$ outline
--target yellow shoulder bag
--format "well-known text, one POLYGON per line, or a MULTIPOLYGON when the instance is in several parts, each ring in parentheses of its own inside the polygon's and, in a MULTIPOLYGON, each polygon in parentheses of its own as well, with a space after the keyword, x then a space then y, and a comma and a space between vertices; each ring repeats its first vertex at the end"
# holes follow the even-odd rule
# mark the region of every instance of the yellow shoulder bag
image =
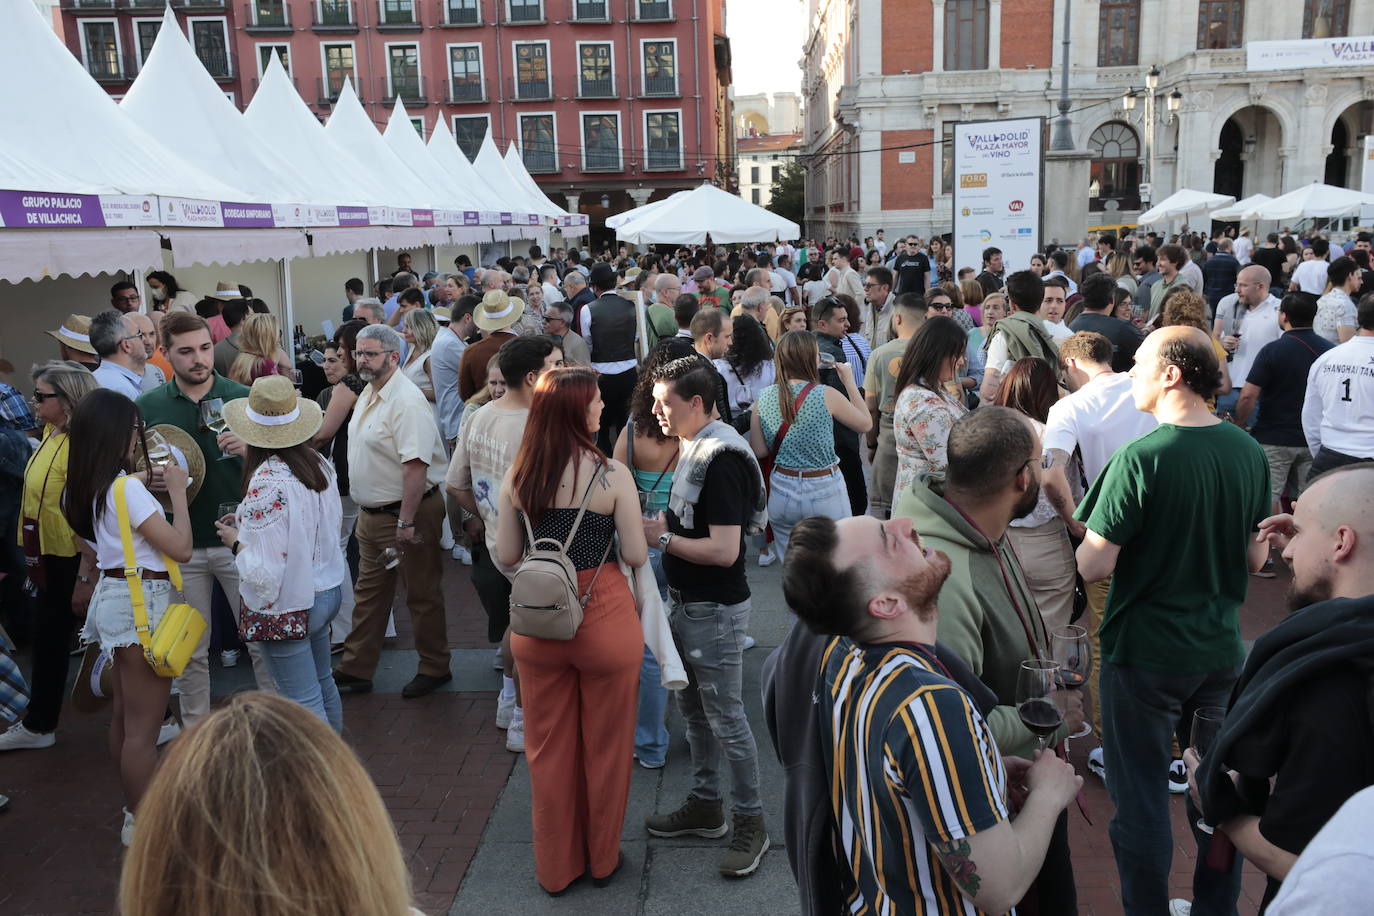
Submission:
MULTIPOLYGON (((183 602, 170 604, 155 630, 150 629, 140 572, 137 566, 125 493, 126 477, 118 477, 114 483, 116 509, 124 556, 126 582, 129 588, 135 627, 148 662, 158 676, 175 678, 183 672, 207 628, 206 619, 189 604, 183 602)), ((171 583, 179 592, 183 589, 179 564, 163 554, 171 583)))

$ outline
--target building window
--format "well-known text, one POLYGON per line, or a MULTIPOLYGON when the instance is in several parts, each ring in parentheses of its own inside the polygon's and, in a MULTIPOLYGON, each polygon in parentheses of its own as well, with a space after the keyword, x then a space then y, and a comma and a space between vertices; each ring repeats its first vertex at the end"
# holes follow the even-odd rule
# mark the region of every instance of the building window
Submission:
POLYGON ((459 45, 450 47, 450 75, 451 101, 456 102, 480 102, 485 98, 481 60, 481 45, 459 45))
POLYGON ((529 172, 551 173, 558 171, 555 143, 554 118, 552 114, 520 115, 521 154, 524 165, 529 172))
POLYGON ((425 136, 424 125, 424 121, 422 117, 413 117, 409 119, 419 136, 423 140, 425 136))
POLYGON ((679 112, 645 112, 645 131, 647 151, 647 168, 653 170, 674 170, 682 168, 681 134, 681 117, 679 112))
POLYGON ((508 0, 508 22, 537 22, 543 20, 542 0, 508 0))
POLYGON ((113 20, 86 20, 81 22, 82 42, 88 72, 96 79, 116 79, 122 76, 116 24, 113 20))
POLYGON ((670 0, 638 0, 637 7, 637 19, 642 20, 666 20, 671 18, 671 7, 670 0))
POLYGON ((413 45, 392 45, 387 47, 389 68, 389 98, 401 98, 405 100, 417 100, 421 97, 418 46, 413 45))
POLYGON ((1349 0, 1305 0, 1302 38, 1307 39, 1318 38, 1341 37, 1349 35, 1349 0))
POLYGON ((778 165, 771 166, 771 182, 776 183, 781 179, 782 170, 782 166, 778 165))
POLYGON ((587 20, 596 21, 603 21, 608 19, 607 0, 574 0, 574 18, 579 21, 587 20))
POLYGON ((274 26, 283 27, 288 24, 285 0, 257 0, 254 6, 254 24, 258 26, 274 26))
POLYGON ((225 19, 217 19, 190 20, 192 44, 196 54, 211 75, 218 78, 225 78, 231 75, 227 43, 225 19))
POLYGON ((760 166, 752 166, 750 171, 751 175, 749 183, 757 185, 760 181, 760 166))
POLYGON ((950 71, 987 69, 988 63, 989 0, 945 0, 944 29, 944 69, 950 71))
POLYGON ((488 130, 489 117, 485 115, 476 116, 456 116, 453 120, 453 130, 456 142, 459 147, 469 160, 475 160, 488 130))
POLYGON ((644 94, 648 96, 671 96, 677 94, 676 45, 675 41, 646 41, 642 45, 644 94))
POLYGON ((1139 191, 1140 179, 1140 147, 1137 135, 1133 128, 1121 122, 1110 122, 1099 127, 1092 133, 1088 144, 1091 155, 1089 201, 1091 211, 1118 210, 1138 210, 1141 204, 1139 191))
POLYGON ((548 45, 544 42, 537 43, 515 43, 516 73, 516 99, 545 99, 551 97, 548 60, 548 45))
POLYGON ((265 74, 268 65, 273 54, 278 56, 283 67, 289 76, 291 72, 288 44, 257 44, 259 71, 259 75, 265 74))
POLYGON ((417 22, 415 12, 414 0, 383 0, 381 25, 402 25, 413 24, 417 22))
POLYGON ((353 24, 351 0, 319 0, 319 24, 326 26, 345 26, 353 24))
POLYGON ((583 144, 583 171, 619 171, 622 167, 621 162, 618 114, 588 114, 582 116, 583 144))
POLYGON ((1197 49, 1217 49, 1240 48, 1242 43, 1243 13, 1244 5, 1243 0, 1199 0, 1197 49))
POLYGON ((447 0, 446 8, 448 17, 447 22, 451 24, 477 24, 479 20, 478 0, 447 0))
POLYGON ((350 44, 324 44, 323 48, 324 68, 327 92, 327 97, 331 100, 336 99, 345 82, 356 78, 354 59, 354 47, 350 44))
POLYGON ((761 192, 759 188, 756 187, 751 190, 751 202, 756 205, 759 205, 761 201, 761 192))
POLYGON ((139 19, 134 21, 134 36, 136 44, 138 57, 138 63, 141 68, 152 49, 162 23, 162 19, 139 19))
POLYGON ((1140 0, 1101 0, 1099 23, 1098 67, 1118 66, 1138 66, 1140 0))
POLYGON ((608 43, 578 43, 579 67, 579 95, 583 97, 603 98, 615 96, 612 63, 612 46, 608 43))

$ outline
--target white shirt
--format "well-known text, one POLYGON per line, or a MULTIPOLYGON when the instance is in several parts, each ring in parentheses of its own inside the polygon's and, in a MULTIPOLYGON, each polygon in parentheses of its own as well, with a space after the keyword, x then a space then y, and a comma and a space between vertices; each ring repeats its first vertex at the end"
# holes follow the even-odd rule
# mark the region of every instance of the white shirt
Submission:
POLYGON ((1240 264, 1245 265, 1249 264, 1253 250, 1253 243, 1249 236, 1242 235, 1236 238, 1233 244, 1233 252, 1240 264))
POLYGON ((1374 787, 1368 787, 1351 796, 1308 844, 1284 879, 1279 891, 1266 912, 1272 916, 1303 916, 1314 913, 1333 914, 1353 914, 1366 912, 1374 895, 1374 846, 1371 842, 1371 825, 1374 821, 1374 787))
POLYGON ((1046 280, 1050 277, 1060 277, 1069 283, 1069 295, 1074 295, 1077 291, 1077 285, 1074 281, 1061 271, 1055 269, 1045 275, 1046 280))
POLYGON ((1179 272, 1183 282, 1189 286, 1191 290, 1200 294, 1204 291, 1204 279, 1200 267, 1189 258, 1179 272))
POLYGON ((1300 261, 1294 270, 1290 281, 1299 287, 1302 291, 1321 296, 1325 290, 1328 279, 1329 261, 1313 259, 1306 261, 1300 261))
POLYGON ((775 382, 775 363, 771 360, 763 360, 752 374, 740 378, 733 367, 725 359, 721 358, 713 361, 717 370, 725 380, 727 389, 727 399, 732 412, 739 413, 749 409, 757 399, 759 392, 775 382))
POLYGON ((1043 322, 1047 331, 1054 340, 1061 342, 1075 335, 1075 332, 1070 329, 1062 322, 1051 322, 1047 320, 1043 322))
POLYGON ((1084 246, 1077 251, 1076 256, 1076 263, 1079 269, 1096 259, 1096 254, 1095 249, 1091 246, 1084 246))
MULTIPOLYGON (((166 516, 162 507, 138 478, 130 477, 125 486, 125 497, 136 563, 142 569, 166 571, 165 558, 137 530, 142 523, 155 514, 166 516)), ((107 493, 104 511, 94 523, 95 542, 91 544, 97 552, 97 564, 100 569, 124 569, 125 561, 115 502, 115 489, 112 483, 107 493)))
POLYGON ((359 396, 349 423, 348 453, 350 476, 350 495, 361 506, 375 508, 401 501, 404 489, 403 466, 406 461, 418 459, 428 464, 426 488, 443 484, 448 459, 430 404, 413 382, 397 369, 378 391, 374 382, 367 385, 359 396))
POLYGON ((165 384, 166 380, 164 373, 158 366, 149 363, 145 365, 145 370, 141 382, 141 391, 146 392, 165 384))
POLYGON ((1374 458, 1374 336, 1358 335, 1320 355, 1310 369, 1302 414, 1303 429, 1311 452, 1315 456, 1322 447, 1359 458, 1374 458))
POLYGON ((544 299, 546 303, 554 303, 564 301, 565 297, 563 293, 555 283, 545 282, 541 284, 544 291, 544 299))
POLYGON ((101 387, 116 391, 127 396, 132 400, 136 400, 142 392, 143 376, 132 371, 110 360, 103 360, 100 364, 92 373, 96 381, 101 387))
POLYGON ((1059 449, 1071 455, 1076 447, 1081 451, 1085 474, 1090 484, 1096 479, 1114 453, 1124 444, 1154 429, 1158 423, 1153 415, 1137 409, 1133 398, 1131 379, 1126 373, 1108 373, 1094 378, 1077 391, 1058 401, 1050 407, 1042 444, 1043 450, 1059 449))
POLYGON ((1333 343, 1340 343, 1339 334, 1339 327, 1357 327, 1357 312, 1355 303, 1344 290, 1335 288, 1320 297, 1318 301, 1318 308, 1313 324, 1314 331, 1333 343))
POLYGON ((1240 333, 1240 340, 1233 355, 1229 370, 1233 388, 1238 389, 1244 384, 1259 352, 1265 345, 1278 339, 1283 334, 1279 324, 1280 301, 1271 295, 1252 309, 1243 311, 1238 328, 1231 318, 1239 301, 1235 294, 1230 294, 1218 303, 1217 316, 1224 320, 1224 334, 1240 333))

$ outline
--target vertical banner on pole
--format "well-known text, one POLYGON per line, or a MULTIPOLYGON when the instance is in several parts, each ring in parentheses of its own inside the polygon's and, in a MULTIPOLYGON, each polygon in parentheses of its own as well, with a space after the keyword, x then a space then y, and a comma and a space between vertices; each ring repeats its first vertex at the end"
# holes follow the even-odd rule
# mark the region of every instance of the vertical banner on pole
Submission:
POLYGON ((1374 133, 1364 136, 1363 148, 1361 152, 1361 166, 1362 183, 1361 190, 1365 193, 1374 193, 1374 133))
POLYGON ((1044 118, 1030 118, 958 123, 953 126, 952 149, 946 153, 953 156, 953 227, 954 263, 958 267, 982 268, 982 251, 992 246, 1001 250, 1007 272, 1027 269, 1031 256, 1039 250, 1042 223, 1044 118))

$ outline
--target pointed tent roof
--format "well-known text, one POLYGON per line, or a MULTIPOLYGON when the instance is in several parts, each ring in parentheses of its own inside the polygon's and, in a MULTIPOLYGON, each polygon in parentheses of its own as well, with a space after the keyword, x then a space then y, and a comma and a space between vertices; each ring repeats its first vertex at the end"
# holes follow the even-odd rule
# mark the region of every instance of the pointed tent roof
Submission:
POLYGON ((181 31, 169 5, 153 47, 120 107, 149 132, 172 131, 185 143, 188 156, 214 174, 228 176, 252 195, 254 200, 283 204, 291 203, 330 204, 332 195, 317 186, 316 176, 303 175, 247 122, 205 69, 181 31))
POLYGON ((375 127, 354 93, 351 83, 345 82, 325 127, 326 132, 335 142, 336 146, 352 157, 365 172, 378 177, 396 199, 395 206, 428 209, 433 206, 433 196, 411 169, 397 156, 375 127))
POLYGON ((455 139, 442 119, 437 118, 426 148, 442 169, 461 185, 469 189, 472 196, 480 202, 482 211, 489 214, 501 211, 508 206, 478 175, 472 163, 458 146, 455 139))
POLYGON ((546 216, 558 216, 564 213, 546 202, 537 202, 532 199, 524 187, 520 185, 507 169, 503 160, 495 145, 490 132, 485 137, 473 164, 480 178, 484 181, 503 199, 509 202, 506 209, 535 213, 546 216))
POLYGON ((336 203, 384 206, 396 204, 385 185, 342 151, 297 93, 277 55, 272 54, 260 85, 244 113, 244 117, 261 136, 268 137, 280 148, 291 150, 292 161, 301 170, 317 176, 337 190, 336 203))
POLYGON ((452 173, 446 172, 429 153, 423 140, 415 129, 401 99, 397 98, 382 137, 391 150, 431 192, 433 207, 454 210, 481 210, 479 202, 467 188, 457 183, 452 173))
POLYGON ((523 162, 513 140, 508 146, 503 162, 509 172, 519 185, 525 188, 533 201, 540 203, 552 209, 555 215, 563 216, 568 214, 567 210, 554 203, 543 191, 529 173, 523 162))
POLYGON ((209 200, 253 200, 244 189, 238 189, 198 168, 132 121, 82 67, 29 0, 0 0, 0 85, 42 87, 42 91, 0 91, 0 123, 23 128, 7 132, 0 144, 0 188, 85 194, 159 194, 209 200), (35 143, 36 138, 60 138, 53 142, 35 143))

